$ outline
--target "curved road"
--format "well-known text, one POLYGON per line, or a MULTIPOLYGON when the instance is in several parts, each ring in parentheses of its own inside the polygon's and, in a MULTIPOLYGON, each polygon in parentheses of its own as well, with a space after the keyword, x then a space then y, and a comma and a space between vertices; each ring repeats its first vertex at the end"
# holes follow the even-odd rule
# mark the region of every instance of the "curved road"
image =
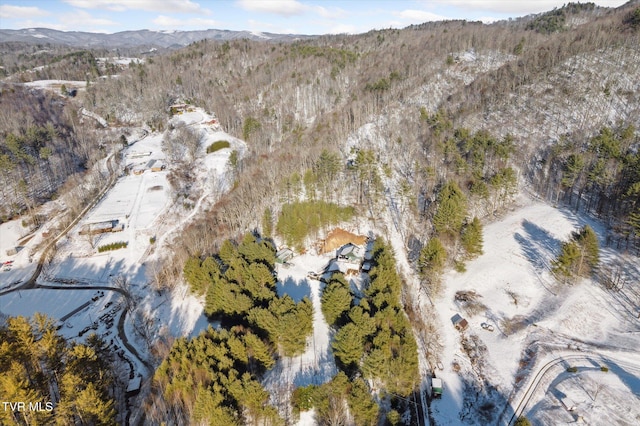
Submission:
MULTIPOLYGON (((127 299, 130 299, 130 294, 125 290, 117 287, 99 286, 89 286, 85 285, 79 286, 47 285, 37 284, 32 288, 52 289, 59 290, 93 290, 114 291, 120 294, 127 299)), ((150 363, 144 360, 133 346, 129 343, 124 330, 124 325, 127 309, 124 308, 117 323, 118 335, 123 344, 132 355, 133 355, 148 369, 149 373, 153 373, 153 368, 150 363)))
MULTIPOLYGON (((551 370, 559 364, 569 361, 592 361, 594 358, 602 361, 605 366, 607 363, 606 359, 613 360, 619 365, 625 365, 632 369, 639 369, 638 365, 632 365, 625 361, 619 360, 612 356, 593 353, 589 353, 562 356, 551 360, 544 364, 537 372, 529 385, 520 401, 514 410, 512 415, 506 423, 508 425, 512 425, 518 417, 525 412, 526 407, 536 392, 544 376, 551 370)), ((498 424, 502 424, 502 419, 510 405, 508 403, 500 417, 498 424)))

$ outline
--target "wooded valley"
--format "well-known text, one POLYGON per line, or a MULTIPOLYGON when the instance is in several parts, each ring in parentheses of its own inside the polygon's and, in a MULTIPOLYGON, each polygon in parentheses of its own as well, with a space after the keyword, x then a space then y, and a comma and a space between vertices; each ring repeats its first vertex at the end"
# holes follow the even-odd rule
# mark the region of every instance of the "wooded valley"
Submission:
MULTIPOLYGON (((143 138, 132 129, 163 133, 163 147, 173 165, 168 175, 173 203, 189 213, 201 197, 193 171, 200 140, 196 131, 168 124, 180 105, 204 108, 227 133, 247 143, 246 154, 232 153, 226 166, 230 187, 170 239, 171 248, 154 267, 150 289, 160 294, 186 282, 192 295, 202 299, 206 316, 220 325, 192 338, 157 339, 152 347, 157 368, 143 390, 144 421, 154 424, 291 424, 260 382, 278 360, 302 354, 312 333, 314 308, 308 297, 298 301, 276 292, 276 240, 302 254, 338 224, 350 221, 377 230, 370 236, 372 265, 365 291, 354 292, 342 272, 334 272, 321 291, 322 313, 332 332, 332 349, 339 372, 330 382, 295 388, 287 414, 315 408, 320 424, 401 424, 401 413, 410 411, 412 395, 419 390, 418 336, 433 335, 430 348, 439 346, 437 332, 418 320, 406 277, 396 263, 390 239, 399 234, 423 293, 434 299, 443 292, 445 270, 465 271, 467 263, 483 254, 483 228, 506 214, 521 192, 599 220, 607 227, 604 244, 640 257, 640 7, 634 1, 614 10, 572 3, 548 13, 490 24, 462 21, 437 22, 352 35, 330 35, 289 42, 201 40, 183 48, 149 55, 124 67, 97 60, 114 52, 50 46, 46 59, 36 55, 34 47, 16 42, 0 43, 4 78, 0 85, 0 222, 21 218, 24 226, 37 229, 48 217, 38 206, 65 195, 66 224, 97 195, 101 184, 124 171, 113 151, 143 138), (44 90, 22 84, 41 79, 75 80, 79 86, 44 90), (372 399, 368 383, 374 383, 386 393, 377 400, 372 399), (85 113, 86 109, 108 123, 108 129, 85 113)), ((41 397, 56 388, 57 424, 114 424, 125 387, 111 371, 118 363, 95 334, 84 344, 65 342, 45 317, 0 322, 2 389, 41 397)), ((595 273, 599 258, 597 237, 588 225, 570 236, 551 266, 559 280, 568 282, 595 273)), ((0 424, 51 423, 52 416, 44 411, 32 419, 9 417, 0 410, 0 424)), ((208 154, 234 146, 222 139, 209 146, 208 154)))

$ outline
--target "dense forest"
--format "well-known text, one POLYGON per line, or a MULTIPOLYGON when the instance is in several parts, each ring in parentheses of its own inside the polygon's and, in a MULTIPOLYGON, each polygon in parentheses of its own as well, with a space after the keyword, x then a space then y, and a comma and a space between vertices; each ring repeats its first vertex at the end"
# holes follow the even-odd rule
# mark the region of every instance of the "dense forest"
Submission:
POLYGON ((93 333, 84 343, 68 342, 58 333, 53 320, 37 313, 31 320, 21 317, 7 319, 0 324, 0 392, 6 401, 40 404, 34 409, 11 410, 5 409, 0 411, 0 423, 10 425, 55 424, 59 425, 78 424, 111 425, 118 421, 117 412, 124 412, 120 399, 124 394, 125 384, 124 370, 115 355, 101 338, 93 333))
MULTIPOLYGON (((189 172, 195 156, 179 155, 198 143, 196 134, 167 126, 174 103, 185 102, 213 113, 226 132, 247 142, 248 154, 230 161, 231 188, 176 236, 153 281, 157 291, 186 282, 194 295, 202 298, 206 315, 221 324, 196 338, 156 343, 161 360, 145 396, 145 419, 154 424, 186 424, 190 420, 211 424, 282 424, 286 422, 259 381, 278 359, 302 353, 312 326, 312 302, 277 296, 274 239, 301 252, 333 225, 346 221, 365 223, 381 235, 373 244, 373 265, 367 287, 357 295, 341 274, 334 274, 323 287, 321 312, 335 333, 332 347, 340 373, 327 383, 296 389, 291 398, 294 411, 314 410, 326 425, 353 419, 358 424, 398 424, 407 406, 401 401, 416 391, 418 365, 413 316, 388 239, 392 232, 400 236, 426 293, 435 297, 441 292, 441 275, 448 266, 463 272, 466 262, 483 253, 482 225, 503 213, 522 190, 601 219, 607 226, 607 243, 640 254, 640 97, 640 8, 632 3, 615 10, 571 4, 546 14, 488 25, 464 21, 439 22, 353 35, 324 36, 290 43, 237 40, 226 42, 203 41, 120 68, 102 66, 96 59, 106 52, 63 50, 47 58, 45 67, 34 72, 25 69, 42 65, 32 49, 11 43, 4 69, 11 79, 0 86, 0 220, 22 216, 25 225, 38 226, 38 205, 71 192, 69 212, 87 203, 105 178, 121 172, 118 168, 95 171, 95 167, 127 144, 133 126, 164 133, 165 147, 185 146, 173 152, 181 169, 171 171, 170 183, 184 205, 196 205, 189 172), (17 83, 40 78, 81 79, 87 85, 74 96, 28 88, 17 83), (82 107, 109 122, 109 131, 81 116, 82 107), (388 393, 372 399, 371 383, 388 393), (26 58, 19 67, 21 48, 26 58)), ((92 336, 85 344, 64 342, 45 319, 11 319, 1 326, 0 362, 8 395, 48 395, 53 385, 65 423, 113 424, 119 411, 112 388, 118 384, 100 340, 92 336), (91 368, 78 371, 77 360, 85 356, 91 368), (14 362, 6 354, 15 350, 23 354, 14 362), (86 396, 70 400, 71 388, 86 396)), ((571 236, 552 265, 559 280, 590 274, 599 257, 592 230, 585 228, 571 236)), ((52 415, 44 411, 36 421, 47 423, 52 415)), ((31 419, 0 419, 7 422, 28 423, 31 419)))
POLYGON ((216 255, 204 258, 192 257, 185 264, 184 275, 192 291, 205 296, 205 314, 221 322, 221 328, 217 330, 210 328, 195 339, 178 339, 172 346, 168 355, 156 372, 153 379, 153 390, 146 409, 149 419, 185 425, 191 419, 211 424, 230 425, 257 422, 264 424, 283 424, 277 409, 268 404, 269 394, 258 381, 266 371, 274 367, 276 357, 297 355, 305 350, 307 337, 312 331, 312 306, 307 297, 297 304, 288 296, 279 297, 275 290, 275 250, 271 243, 248 232, 237 245, 229 240, 225 241, 216 255))

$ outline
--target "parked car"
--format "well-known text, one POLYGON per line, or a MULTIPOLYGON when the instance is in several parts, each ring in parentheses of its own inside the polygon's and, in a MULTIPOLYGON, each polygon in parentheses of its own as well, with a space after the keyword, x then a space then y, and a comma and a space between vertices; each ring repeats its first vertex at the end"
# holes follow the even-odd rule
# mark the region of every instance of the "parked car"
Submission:
POLYGON ((321 276, 321 274, 316 273, 318 272, 309 271, 307 275, 308 278, 314 280, 319 280, 321 276))
POLYGON ((486 323, 482 323, 481 326, 484 329, 488 331, 493 332, 494 330, 494 326, 490 324, 486 323))

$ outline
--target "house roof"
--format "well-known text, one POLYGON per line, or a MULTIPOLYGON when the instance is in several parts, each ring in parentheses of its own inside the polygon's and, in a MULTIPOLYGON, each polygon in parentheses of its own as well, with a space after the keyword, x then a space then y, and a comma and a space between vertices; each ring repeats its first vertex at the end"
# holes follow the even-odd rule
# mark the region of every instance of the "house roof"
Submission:
POLYGON ((348 243, 339 249, 338 256, 347 258, 352 259, 359 259, 363 258, 364 253, 363 252, 363 248, 352 243, 348 243))
POLYGON ((459 316, 461 315, 457 313, 451 318, 452 323, 455 325, 456 325, 462 322, 463 321, 465 321, 463 317, 459 316))
POLYGON ((291 258, 294 254, 292 250, 288 248, 282 248, 276 252, 276 258, 282 261, 285 261, 291 258))

